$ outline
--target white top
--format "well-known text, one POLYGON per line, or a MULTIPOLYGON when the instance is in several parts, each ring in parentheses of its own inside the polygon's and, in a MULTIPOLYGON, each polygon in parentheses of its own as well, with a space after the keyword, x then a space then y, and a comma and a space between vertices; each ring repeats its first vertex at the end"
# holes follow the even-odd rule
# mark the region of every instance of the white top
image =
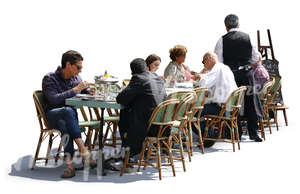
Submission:
POLYGON ((234 76, 230 68, 227 66, 221 63, 216 63, 212 69, 212 70, 205 74, 203 78, 199 81, 199 86, 202 87, 206 87, 208 88, 210 93, 208 101, 214 103, 225 103, 227 99, 233 91, 237 89, 237 86, 235 81, 234 76))
MULTIPOLYGON (((219 62, 224 63, 223 58, 223 38, 221 37, 218 41, 215 47, 214 53, 215 52, 217 54, 219 61, 219 62)), ((250 62, 252 64, 257 62, 258 60, 259 62, 259 53, 256 46, 254 45, 256 44, 252 44, 251 39, 250 37, 250 42, 252 46, 252 56, 250 62)), ((229 30, 229 32, 234 31, 239 31, 239 29, 237 28, 233 28, 229 30)))

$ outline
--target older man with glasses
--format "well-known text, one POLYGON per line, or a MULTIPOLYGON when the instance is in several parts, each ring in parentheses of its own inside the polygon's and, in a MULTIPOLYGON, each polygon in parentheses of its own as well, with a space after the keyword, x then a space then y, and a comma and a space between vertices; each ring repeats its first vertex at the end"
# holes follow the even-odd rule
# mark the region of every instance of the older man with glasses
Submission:
MULTIPOLYGON (((207 87, 209 90, 209 94, 207 102, 204 106, 203 110, 201 113, 201 117, 204 117, 206 115, 218 115, 221 110, 220 104, 225 103, 227 99, 230 95, 237 87, 233 74, 229 67, 223 64, 218 61, 218 57, 215 53, 211 52, 207 52, 203 57, 203 61, 204 67, 200 73, 200 79, 197 86, 203 87, 207 87)), ((212 141, 207 141, 203 143, 205 147, 210 147, 215 143, 212 141)), ((205 122, 201 120, 200 124, 201 126, 201 130, 204 130, 205 126, 205 122)), ((209 134, 210 137, 214 137, 218 134, 209 134)), ((193 127, 193 130, 197 135, 198 131, 193 127)))
MULTIPOLYGON (((93 89, 88 89, 88 83, 82 80, 78 73, 81 73, 83 57, 76 51, 69 50, 63 54, 61 64, 62 66, 57 68, 55 72, 45 75, 42 82, 42 87, 46 105, 46 116, 51 128, 60 130, 61 131, 67 168, 63 172, 61 176, 63 178, 70 178, 76 175, 72 160, 74 153, 74 148, 73 141, 76 143, 82 156, 84 162, 88 159, 90 154, 85 147, 81 137, 81 131, 78 122, 77 111, 72 107, 65 106, 65 99, 73 97, 79 93, 88 93, 92 94, 96 91, 93 89)), ((90 160, 90 165, 96 165, 95 161, 90 160)))

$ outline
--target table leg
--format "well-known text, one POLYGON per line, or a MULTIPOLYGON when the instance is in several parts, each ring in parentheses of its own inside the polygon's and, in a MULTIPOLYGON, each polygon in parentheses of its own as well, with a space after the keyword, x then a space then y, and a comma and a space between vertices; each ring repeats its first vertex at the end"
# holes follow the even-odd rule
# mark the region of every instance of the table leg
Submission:
POLYGON ((98 177, 100 176, 104 176, 106 175, 104 171, 104 164, 103 166, 104 160, 104 156, 103 147, 104 149, 103 142, 103 133, 104 117, 104 109, 106 108, 101 108, 101 116, 99 132, 98 140, 99 144, 99 151, 98 156, 97 169, 98 177))

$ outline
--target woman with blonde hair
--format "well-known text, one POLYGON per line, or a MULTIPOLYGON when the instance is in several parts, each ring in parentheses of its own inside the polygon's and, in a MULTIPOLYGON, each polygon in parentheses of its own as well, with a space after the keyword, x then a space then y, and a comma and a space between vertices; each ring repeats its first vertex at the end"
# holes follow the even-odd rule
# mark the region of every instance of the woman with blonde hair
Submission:
POLYGON ((188 67, 183 64, 185 60, 187 51, 186 47, 185 47, 181 45, 177 45, 175 46, 169 50, 171 61, 166 68, 164 72, 164 77, 166 78, 170 76, 175 77, 175 80, 178 82, 182 82, 191 80, 196 78, 196 76, 192 75, 188 67))

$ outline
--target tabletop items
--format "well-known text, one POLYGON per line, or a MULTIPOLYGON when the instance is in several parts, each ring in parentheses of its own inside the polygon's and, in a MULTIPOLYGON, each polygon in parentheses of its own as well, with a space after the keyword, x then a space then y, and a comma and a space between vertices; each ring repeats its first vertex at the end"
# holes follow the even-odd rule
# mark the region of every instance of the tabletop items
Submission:
POLYGON ((94 96, 95 96, 94 99, 97 100, 111 101, 115 101, 116 93, 118 92, 118 88, 116 85, 118 82, 119 81, 117 77, 113 76, 108 74, 106 70, 105 71, 104 75, 96 76, 94 78, 97 91, 94 96))

